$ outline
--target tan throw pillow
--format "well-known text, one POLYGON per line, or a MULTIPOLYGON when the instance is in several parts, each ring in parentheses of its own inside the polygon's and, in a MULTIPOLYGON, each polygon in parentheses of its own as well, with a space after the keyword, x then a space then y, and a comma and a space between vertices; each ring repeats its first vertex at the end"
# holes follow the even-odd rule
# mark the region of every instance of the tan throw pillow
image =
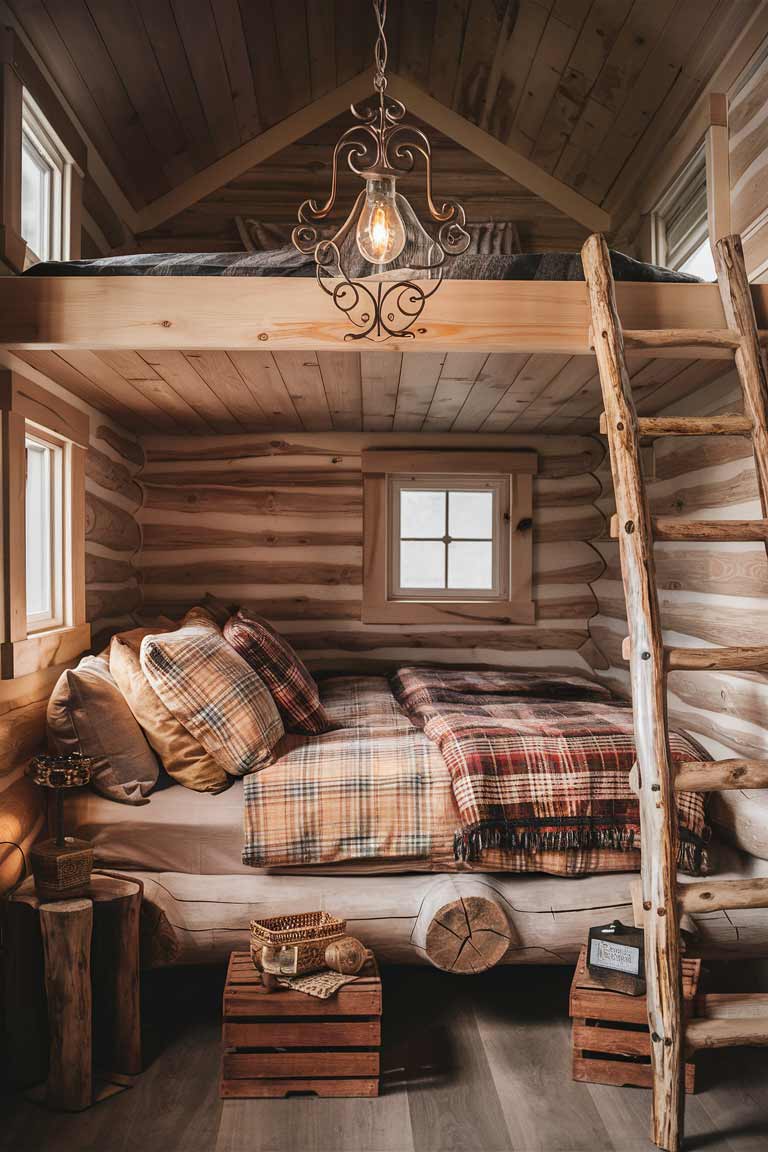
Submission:
POLYGON ((284 734, 283 724, 271 695, 263 681, 223 637, 221 630, 202 609, 192 609, 176 631, 145 637, 141 646, 141 667, 153 689, 174 716, 230 775, 241 776, 264 768, 273 762, 275 748, 284 734))
POLYGON ((169 711, 149 684, 141 668, 138 648, 143 636, 148 634, 148 629, 139 629, 113 638, 110 649, 110 670, 133 715, 162 762, 167 773, 180 784, 195 791, 218 793, 228 787, 231 781, 225 772, 199 743, 169 711))
POLYGON ((63 671, 46 708, 50 749, 60 754, 80 753, 93 761, 92 785, 96 791, 113 800, 134 805, 148 803, 148 795, 157 782, 159 771, 157 760, 112 675, 107 660, 102 656, 85 656, 76 668, 63 671))

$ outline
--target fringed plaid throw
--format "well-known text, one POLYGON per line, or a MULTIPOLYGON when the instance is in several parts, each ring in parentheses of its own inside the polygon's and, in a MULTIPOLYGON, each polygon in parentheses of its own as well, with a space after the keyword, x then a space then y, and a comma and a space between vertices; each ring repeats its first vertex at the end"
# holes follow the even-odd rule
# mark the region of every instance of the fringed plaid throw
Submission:
MULTIPOLYGON (((628 850, 639 846, 639 806, 627 780, 635 759, 631 708, 612 697, 602 686, 578 676, 404 667, 392 676, 393 693, 408 717, 437 745, 451 774, 453 790, 463 823, 454 843, 455 858, 476 861, 485 849, 561 850, 594 847, 628 850)), ((708 833, 702 795, 695 793, 678 794, 679 838, 678 864, 688 872, 701 872, 708 833)), ((670 734, 670 748, 674 762, 707 759, 704 750, 680 733, 670 734)))

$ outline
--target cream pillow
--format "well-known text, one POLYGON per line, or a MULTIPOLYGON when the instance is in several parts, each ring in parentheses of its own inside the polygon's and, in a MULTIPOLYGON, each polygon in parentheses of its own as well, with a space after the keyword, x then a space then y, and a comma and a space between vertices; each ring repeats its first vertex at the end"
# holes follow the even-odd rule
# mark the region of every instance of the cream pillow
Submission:
POLYGON ((223 769, 238 777, 265 768, 274 761, 274 749, 284 734, 283 724, 272 696, 261 678, 225 640, 220 629, 203 609, 192 609, 176 631, 145 636, 141 645, 141 666, 151 686, 172 714, 203 746, 223 769))
POLYGON ((80 753, 93 760, 92 787, 112 800, 130 804, 144 804, 159 775, 158 762, 112 675, 106 657, 101 656, 85 656, 75 668, 64 671, 58 681, 47 706, 48 737, 51 749, 60 754, 80 753))
POLYGON ((133 715, 162 762, 167 773, 180 784, 197 791, 218 793, 228 787, 231 781, 223 769, 171 713, 153 690, 142 670, 139 655, 139 645, 144 636, 157 633, 147 629, 136 630, 113 637, 110 648, 109 668, 133 715))

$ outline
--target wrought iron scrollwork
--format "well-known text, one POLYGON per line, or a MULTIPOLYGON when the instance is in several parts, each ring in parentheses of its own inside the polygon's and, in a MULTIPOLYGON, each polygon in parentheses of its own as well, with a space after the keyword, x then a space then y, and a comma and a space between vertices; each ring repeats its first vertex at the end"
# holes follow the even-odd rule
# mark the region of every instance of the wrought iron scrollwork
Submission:
POLYGON ((355 123, 344 132, 335 145, 332 157, 330 190, 324 203, 311 198, 301 203, 291 240, 300 253, 314 257, 318 284, 357 329, 344 336, 349 340, 415 337, 413 327, 421 317, 426 302, 440 286, 444 262, 467 251, 470 241, 464 209, 457 200, 435 201, 432 186, 432 154, 429 139, 420 128, 404 122, 406 106, 386 93, 387 46, 384 31, 386 0, 372 0, 380 35, 375 47, 376 71, 374 85, 377 95, 370 104, 350 106, 355 123), (320 225, 329 218, 336 204, 340 163, 344 160, 351 171, 362 178, 371 173, 397 177, 413 172, 419 160, 424 164, 425 199, 434 234, 419 226, 424 239, 426 259, 409 263, 404 280, 352 277, 346 272, 342 253, 361 210, 365 191, 361 191, 344 222, 331 237, 321 235, 320 225), (408 270, 427 274, 425 280, 409 278, 408 270))

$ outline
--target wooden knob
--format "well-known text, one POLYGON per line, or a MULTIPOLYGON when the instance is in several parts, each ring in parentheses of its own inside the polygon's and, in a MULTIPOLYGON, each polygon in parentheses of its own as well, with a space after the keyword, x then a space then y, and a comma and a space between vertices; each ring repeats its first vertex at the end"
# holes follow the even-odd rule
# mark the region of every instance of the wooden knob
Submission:
POLYGON ((350 936, 343 936, 329 943, 325 951, 325 963, 329 968, 346 975, 355 975, 360 971, 369 956, 369 952, 359 940, 350 936))

